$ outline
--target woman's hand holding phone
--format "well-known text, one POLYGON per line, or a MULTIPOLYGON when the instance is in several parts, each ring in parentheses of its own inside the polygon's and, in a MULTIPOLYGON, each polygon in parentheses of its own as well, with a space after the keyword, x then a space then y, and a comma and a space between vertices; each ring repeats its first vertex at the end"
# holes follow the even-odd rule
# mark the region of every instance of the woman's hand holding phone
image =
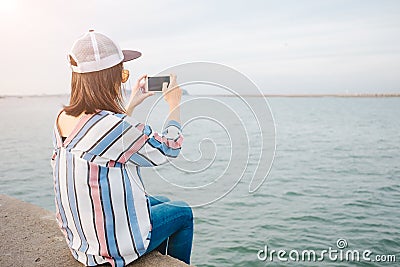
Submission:
POLYGON ((177 78, 175 74, 170 74, 170 83, 163 83, 162 92, 163 92, 163 96, 165 100, 169 105, 170 112, 169 115, 169 120, 174 120, 178 122, 180 122, 180 104, 181 100, 182 92, 181 88, 178 85, 176 79, 177 78))
POLYGON ((145 82, 147 75, 148 74, 145 74, 140 77, 137 81, 132 89, 131 95, 129 100, 125 108, 127 116, 128 114, 130 117, 135 107, 142 103, 146 98, 151 96, 154 95, 154 92, 147 92, 144 90, 145 86, 145 82))
MULTIPOLYGON (((168 103, 169 107, 169 120, 174 120, 180 123, 180 107, 179 107, 181 100, 182 92, 181 88, 177 84, 176 75, 170 74, 170 83, 163 83, 162 90, 164 99, 168 103)), ((156 93, 153 91, 145 91, 145 82, 148 74, 144 74, 137 81, 132 89, 131 95, 127 105, 125 108, 127 116, 128 114, 130 117, 135 107, 142 103, 146 98, 151 96, 156 93)))

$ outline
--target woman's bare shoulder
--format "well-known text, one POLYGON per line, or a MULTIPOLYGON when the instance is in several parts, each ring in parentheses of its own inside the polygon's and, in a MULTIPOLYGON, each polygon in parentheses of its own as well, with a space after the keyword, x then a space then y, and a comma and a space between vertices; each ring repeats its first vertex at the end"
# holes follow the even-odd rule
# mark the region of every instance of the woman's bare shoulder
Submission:
POLYGON ((72 131, 75 127, 83 115, 85 115, 84 111, 82 114, 81 114, 75 117, 75 116, 68 115, 65 111, 63 111, 59 114, 57 122, 62 135, 64 136, 68 136, 72 131))

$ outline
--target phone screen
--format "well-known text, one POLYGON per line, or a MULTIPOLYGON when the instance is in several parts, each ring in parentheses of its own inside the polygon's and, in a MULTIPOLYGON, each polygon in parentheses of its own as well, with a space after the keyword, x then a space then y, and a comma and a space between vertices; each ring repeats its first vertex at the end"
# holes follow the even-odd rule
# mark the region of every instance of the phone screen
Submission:
POLYGON ((162 91, 162 84, 165 82, 167 82, 169 86, 170 78, 170 76, 157 76, 155 77, 148 77, 148 91, 162 91))

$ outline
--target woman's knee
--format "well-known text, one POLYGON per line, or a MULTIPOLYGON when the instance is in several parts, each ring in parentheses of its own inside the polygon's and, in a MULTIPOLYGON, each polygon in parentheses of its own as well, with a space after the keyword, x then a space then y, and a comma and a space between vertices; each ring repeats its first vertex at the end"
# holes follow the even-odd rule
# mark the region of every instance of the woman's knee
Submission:
POLYGON ((153 207, 157 205, 165 203, 170 201, 169 198, 162 196, 149 196, 148 198, 150 202, 150 205, 153 207))
POLYGON ((168 197, 164 196, 153 196, 153 198, 162 203, 169 202, 170 200, 168 197))
POLYGON ((189 218, 187 219, 193 221, 193 213, 191 208, 189 204, 184 201, 172 201, 169 203, 180 208, 180 212, 182 215, 183 216, 189 218))

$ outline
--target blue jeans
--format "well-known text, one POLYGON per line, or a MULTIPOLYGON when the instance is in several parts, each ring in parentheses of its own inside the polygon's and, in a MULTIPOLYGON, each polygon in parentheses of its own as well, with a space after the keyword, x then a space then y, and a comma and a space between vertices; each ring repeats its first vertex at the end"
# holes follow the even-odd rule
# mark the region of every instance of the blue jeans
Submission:
POLYGON ((193 236, 193 216, 192 211, 188 204, 182 201, 171 201, 167 198, 162 196, 157 196, 153 197, 149 197, 151 208, 150 206, 152 223, 152 229, 150 243, 145 253, 146 254, 151 251, 156 250, 165 255, 166 254, 178 259, 190 265, 190 259, 193 236))

